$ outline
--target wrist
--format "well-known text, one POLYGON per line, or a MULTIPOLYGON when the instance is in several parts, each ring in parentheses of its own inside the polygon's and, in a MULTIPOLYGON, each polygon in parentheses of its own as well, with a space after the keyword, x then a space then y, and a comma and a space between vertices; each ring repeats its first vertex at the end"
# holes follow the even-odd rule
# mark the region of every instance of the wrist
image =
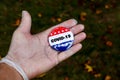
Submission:
POLYGON ((23 80, 22 76, 12 67, 5 63, 0 63, 0 79, 3 80, 23 80))
POLYGON ((28 78, 31 79, 35 77, 33 71, 29 65, 28 64, 27 60, 21 59, 20 57, 20 59, 9 55, 8 54, 5 58, 10 60, 18 64, 19 66, 20 64, 20 66, 23 70, 28 78))
POLYGON ((0 62, 0 63, 4 63, 15 69, 18 73, 22 76, 23 80, 28 80, 28 78, 26 74, 19 64, 6 58, 3 58, 0 62))

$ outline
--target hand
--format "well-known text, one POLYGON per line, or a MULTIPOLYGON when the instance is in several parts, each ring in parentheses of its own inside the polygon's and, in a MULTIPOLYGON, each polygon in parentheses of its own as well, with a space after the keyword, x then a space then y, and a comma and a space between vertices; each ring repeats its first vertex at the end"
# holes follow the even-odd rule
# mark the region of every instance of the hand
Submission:
POLYGON ((73 19, 68 20, 62 23, 57 25, 50 28, 45 31, 41 32, 37 34, 33 35, 30 33, 31 25, 31 18, 30 14, 26 11, 23 11, 22 14, 22 20, 20 25, 15 31, 13 35, 10 47, 7 55, 6 58, 14 62, 19 64, 23 69, 29 78, 29 79, 33 78, 39 74, 41 74, 49 70, 55 66, 62 61, 68 58, 74 54, 82 48, 82 46, 80 42, 86 38, 86 34, 83 32, 84 26, 82 24, 78 24, 77 26, 77 21, 73 19), (64 26, 68 28, 72 31, 75 36, 74 44, 69 50, 62 52, 58 52, 54 50, 49 46, 48 39, 48 35, 51 31, 53 29, 59 26, 64 26))

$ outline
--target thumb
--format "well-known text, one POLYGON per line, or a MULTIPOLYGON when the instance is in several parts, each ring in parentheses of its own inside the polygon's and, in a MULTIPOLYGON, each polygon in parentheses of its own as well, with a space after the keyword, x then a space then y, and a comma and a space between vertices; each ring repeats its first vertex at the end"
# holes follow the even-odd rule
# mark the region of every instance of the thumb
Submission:
POLYGON ((22 19, 20 24, 17 30, 19 30, 26 33, 30 33, 31 25, 31 18, 30 14, 26 11, 22 11, 22 19))

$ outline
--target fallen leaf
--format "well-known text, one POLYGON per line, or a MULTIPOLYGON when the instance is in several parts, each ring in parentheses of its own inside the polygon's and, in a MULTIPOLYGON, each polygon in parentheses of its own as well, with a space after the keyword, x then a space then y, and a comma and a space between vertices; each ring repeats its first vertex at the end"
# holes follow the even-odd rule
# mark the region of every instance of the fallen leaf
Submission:
POLYGON ((51 18, 52 22, 56 22, 56 19, 53 17, 51 18))
POLYGON ((107 41, 106 44, 107 46, 112 47, 113 45, 114 44, 110 41, 107 41))
POLYGON ((96 14, 101 14, 102 12, 102 10, 96 10, 96 14))
POLYGON ((101 77, 101 74, 99 73, 95 74, 94 73, 94 77, 98 78, 101 77))
POLYGON ((18 19, 14 22, 16 23, 12 25, 14 26, 19 26, 21 21, 22 20, 18 19))
POLYGON ((80 19, 83 21, 87 20, 86 19, 87 13, 85 12, 81 12, 80 15, 80 19))
POLYGON ((111 76, 110 75, 106 75, 105 80, 111 80, 111 76))
POLYGON ((92 66, 91 66, 87 64, 85 64, 85 68, 87 71, 88 72, 92 72, 93 70, 92 66))
POLYGON ((40 13, 38 13, 38 17, 42 17, 42 14, 40 13))
POLYGON ((44 73, 39 75, 35 78, 39 78, 42 77, 46 75, 46 73, 44 73))
POLYGON ((69 77, 65 77, 64 80, 69 80, 69 77))
POLYGON ((57 21, 60 22, 63 20, 61 18, 57 18, 57 21))
POLYGON ((111 5, 110 4, 106 4, 105 7, 107 9, 111 8, 111 5))

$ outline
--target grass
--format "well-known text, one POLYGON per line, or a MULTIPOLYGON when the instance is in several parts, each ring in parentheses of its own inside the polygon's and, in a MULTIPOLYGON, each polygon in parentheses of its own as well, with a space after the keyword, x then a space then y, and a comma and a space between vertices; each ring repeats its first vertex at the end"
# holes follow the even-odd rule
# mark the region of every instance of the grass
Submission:
POLYGON ((40 78, 36 78, 32 80, 119 80, 120 64, 120 26, 120 4, 119 6, 120 1, 118 0, 105 0, 107 1, 101 0, 17 0, 19 1, 13 0, 1 0, 0 5, 0 56, 4 57, 6 54, 8 50, 13 32, 17 27, 21 18, 21 14, 22 10, 26 10, 29 11, 32 17, 32 27, 31 32, 34 34, 42 31, 65 20, 72 18, 75 18, 80 23, 84 24, 85 26, 85 31, 87 34, 87 38, 83 43, 83 49, 73 56, 67 60, 61 63, 53 69, 50 71, 44 76, 40 78))

